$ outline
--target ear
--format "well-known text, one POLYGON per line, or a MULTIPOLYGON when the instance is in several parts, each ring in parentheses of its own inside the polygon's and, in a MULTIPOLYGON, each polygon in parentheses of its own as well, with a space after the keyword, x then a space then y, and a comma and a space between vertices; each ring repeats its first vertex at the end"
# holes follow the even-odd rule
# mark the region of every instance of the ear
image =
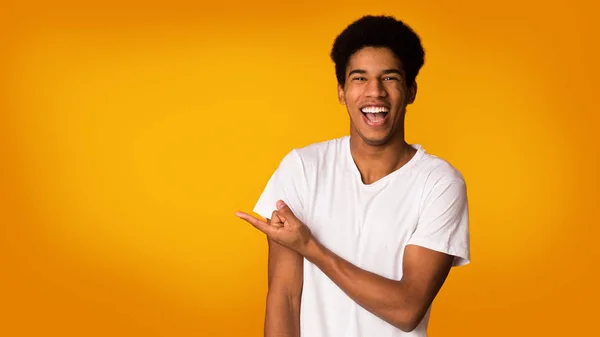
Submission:
POLYGON ((409 92, 408 99, 408 104, 411 104, 415 102, 417 91, 417 84, 416 79, 410 87, 409 86, 408 94, 409 92))
POLYGON ((339 99, 340 104, 344 105, 346 104, 345 99, 344 90, 342 85, 338 84, 337 89, 338 97, 338 101, 339 99))

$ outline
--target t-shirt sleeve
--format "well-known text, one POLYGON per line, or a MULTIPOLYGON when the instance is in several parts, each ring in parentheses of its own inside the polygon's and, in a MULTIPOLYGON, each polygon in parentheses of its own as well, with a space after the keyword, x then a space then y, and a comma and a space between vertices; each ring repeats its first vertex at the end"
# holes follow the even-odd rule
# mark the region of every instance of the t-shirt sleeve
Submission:
POLYGON ((307 190, 305 173, 302 161, 296 150, 292 150, 284 157, 277 168, 268 181, 255 206, 253 211, 264 218, 271 218, 272 212, 276 210, 276 202, 281 199, 287 204, 295 215, 302 221, 304 221, 304 199, 307 190))
POLYGON ((469 221, 468 202, 465 181, 458 179, 438 181, 426 196, 422 205, 422 209, 416 229, 409 240, 408 244, 417 245, 454 256, 453 266, 460 266, 470 263, 470 244, 469 221))

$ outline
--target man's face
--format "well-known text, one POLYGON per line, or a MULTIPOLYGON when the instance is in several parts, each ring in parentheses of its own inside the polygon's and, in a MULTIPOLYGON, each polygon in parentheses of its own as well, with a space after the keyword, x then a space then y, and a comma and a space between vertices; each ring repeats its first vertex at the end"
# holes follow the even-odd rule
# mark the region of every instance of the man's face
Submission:
POLYGON ((351 132, 357 134, 369 145, 382 145, 389 141, 393 136, 403 132, 404 117, 406 105, 413 103, 416 92, 416 85, 407 88, 401 62, 389 48, 383 48, 366 47, 351 55, 346 71, 346 79, 344 87, 338 86, 338 96, 340 103, 346 105, 351 121, 351 132))

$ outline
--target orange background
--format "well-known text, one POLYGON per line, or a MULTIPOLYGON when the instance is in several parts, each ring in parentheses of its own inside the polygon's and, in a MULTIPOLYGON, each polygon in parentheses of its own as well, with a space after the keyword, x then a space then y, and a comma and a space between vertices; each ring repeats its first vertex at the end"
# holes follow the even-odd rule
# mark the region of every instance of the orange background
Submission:
POLYGON ((261 336, 266 282, 266 241, 261 234, 233 216, 236 210, 250 211, 271 173, 290 148, 348 134, 348 116, 336 99, 334 68, 328 56, 333 39, 348 23, 366 13, 391 14, 407 21, 422 37, 428 61, 418 79, 419 93, 407 116, 407 139, 452 162, 467 178, 471 211, 472 265, 455 269, 435 302, 429 330, 431 336, 589 336, 598 329, 598 201, 599 89, 598 1, 445 1, 378 2, 352 1, 278 4, 275 0, 240 4, 224 1, 192 5, 171 1, 160 4, 115 2, 101 4, 36 3, 2 4, 0 23, 0 336, 261 336))

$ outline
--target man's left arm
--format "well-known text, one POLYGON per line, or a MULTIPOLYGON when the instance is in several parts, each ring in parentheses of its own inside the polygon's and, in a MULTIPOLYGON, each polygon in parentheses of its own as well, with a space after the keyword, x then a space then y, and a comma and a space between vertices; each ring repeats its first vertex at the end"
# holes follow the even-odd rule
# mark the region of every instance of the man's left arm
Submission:
POLYGON ((403 261, 403 276, 399 281, 386 278, 355 266, 332 252, 312 238, 307 244, 304 256, 319 268, 351 298, 365 309, 389 323, 406 332, 414 330, 421 321, 444 282, 452 265, 453 257, 449 255, 414 245, 408 245, 405 249, 403 261))
POLYGON ((437 184, 425 200, 421 220, 405 248, 403 260, 403 274, 401 280, 392 280, 360 268, 345 260, 319 243, 305 224, 298 220, 288 206, 281 201, 277 203, 278 213, 283 222, 276 224, 268 224, 241 211, 236 214, 274 240, 296 251, 320 269, 342 290, 359 305, 390 324, 406 332, 414 330, 421 321, 445 281, 453 264, 464 264, 468 258, 468 220, 466 194, 464 183, 455 181, 437 184))

